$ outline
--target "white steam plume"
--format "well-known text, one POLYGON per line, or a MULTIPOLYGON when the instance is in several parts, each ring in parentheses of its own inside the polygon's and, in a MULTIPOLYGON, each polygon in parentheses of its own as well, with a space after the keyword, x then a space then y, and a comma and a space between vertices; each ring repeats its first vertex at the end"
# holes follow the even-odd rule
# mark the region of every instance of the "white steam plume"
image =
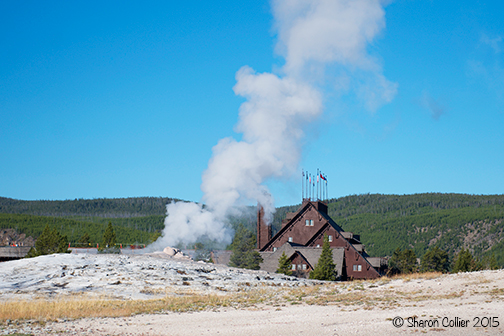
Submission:
POLYGON ((269 73, 257 73, 248 66, 242 67, 236 74, 237 83, 234 88, 235 93, 247 99, 240 107, 239 120, 235 130, 243 135, 241 142, 231 138, 221 139, 213 149, 213 155, 206 170, 203 174, 201 187, 204 194, 202 201, 206 203, 207 209, 193 203, 173 203, 168 205, 163 237, 155 244, 160 247, 177 243, 194 241, 200 236, 205 235, 213 239, 230 243, 231 235, 225 224, 227 216, 234 214, 237 205, 250 201, 258 202, 264 207, 266 220, 271 219, 274 209, 273 199, 264 183, 268 179, 292 176, 298 169, 305 126, 316 119, 322 112, 322 94, 312 83, 313 73, 322 74, 327 65, 334 64, 358 83, 355 89, 358 96, 364 98, 369 108, 374 109, 393 98, 396 91, 396 84, 390 82, 383 76, 381 66, 367 51, 367 46, 385 27, 384 11, 380 0, 272 0, 272 6, 278 38, 276 50, 286 61, 280 75, 269 73))
POLYGON ((213 210, 217 217, 224 218, 240 199, 255 200, 265 208, 265 212, 269 217, 274 211, 274 205, 268 189, 262 184, 267 178, 288 176, 296 171, 301 154, 300 141, 304 135, 302 125, 320 115, 322 106, 319 92, 307 85, 289 78, 281 78, 269 73, 255 74, 251 68, 244 66, 236 74, 237 83, 234 88, 235 93, 248 99, 240 108, 240 120, 235 130, 243 134, 242 141, 238 142, 231 138, 222 139, 213 149, 213 156, 203 176, 202 188, 204 195, 203 201, 213 210))

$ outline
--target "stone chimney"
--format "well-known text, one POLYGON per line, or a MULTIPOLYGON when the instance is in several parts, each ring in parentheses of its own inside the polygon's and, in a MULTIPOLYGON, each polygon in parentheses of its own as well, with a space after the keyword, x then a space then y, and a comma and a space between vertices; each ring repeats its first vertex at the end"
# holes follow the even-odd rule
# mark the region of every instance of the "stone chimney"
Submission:
POLYGON ((271 225, 267 225, 264 221, 264 211, 263 207, 259 204, 258 203, 257 210, 258 208, 257 223, 257 248, 260 250, 271 240, 272 236, 272 230, 271 225))

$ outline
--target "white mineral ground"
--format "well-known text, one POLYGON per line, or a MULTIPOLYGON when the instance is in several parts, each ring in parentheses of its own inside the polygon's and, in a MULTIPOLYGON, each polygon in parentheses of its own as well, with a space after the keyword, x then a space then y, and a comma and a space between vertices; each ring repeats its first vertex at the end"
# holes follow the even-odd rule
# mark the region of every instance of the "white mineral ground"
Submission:
POLYGON ((279 291, 278 300, 236 308, 223 307, 204 311, 179 313, 166 312, 111 318, 85 318, 73 320, 65 319, 44 324, 15 321, 0 326, 0 334, 7 335, 15 332, 38 335, 197 335, 372 335, 425 334, 448 335, 504 335, 504 270, 443 275, 433 278, 420 278, 328 283, 318 289, 317 297, 290 300, 284 296, 293 288, 306 289, 318 283, 260 271, 245 270, 172 258, 163 253, 147 255, 88 255, 60 254, 0 263, 0 300, 4 302, 40 298, 51 300, 82 293, 87 296, 118 298, 123 300, 163 298, 167 295, 177 295, 189 291, 202 294, 231 294, 259 288, 270 292, 279 291), (438 319, 440 325, 408 327, 408 317, 424 320, 438 319), (442 326, 449 320, 469 320, 469 325, 456 327, 442 326), (405 319, 404 326, 397 328, 391 323, 396 316, 405 319), (485 325, 490 321, 493 327, 474 327, 479 320, 485 325), (323 306, 324 292, 331 296, 330 302, 323 306))

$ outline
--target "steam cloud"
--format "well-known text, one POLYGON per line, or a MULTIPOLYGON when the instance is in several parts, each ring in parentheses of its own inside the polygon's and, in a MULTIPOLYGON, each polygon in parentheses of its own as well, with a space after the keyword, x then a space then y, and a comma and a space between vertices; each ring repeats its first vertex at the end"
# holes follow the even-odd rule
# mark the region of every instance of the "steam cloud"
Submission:
POLYGON ((304 127, 322 114, 322 92, 314 83, 320 82, 328 65, 336 67, 342 76, 352 78, 354 90, 360 98, 364 99, 369 109, 373 110, 392 99, 397 91, 396 84, 389 82, 383 75, 379 62, 367 52, 367 46, 385 27, 384 11, 380 0, 272 0, 272 7, 278 39, 276 52, 285 58, 285 64, 278 73, 257 73, 246 65, 237 72, 234 92, 247 100, 240 107, 238 123, 235 130, 243 134, 241 142, 231 138, 221 139, 213 149, 213 155, 202 177, 203 200, 207 208, 194 203, 174 203, 167 205, 167 214, 163 236, 155 244, 156 248, 183 242, 191 242, 204 235, 210 238, 228 243, 232 240, 232 234, 225 224, 227 216, 235 214, 236 206, 248 201, 257 201, 265 210, 266 221, 270 220, 275 210, 273 199, 264 183, 269 179, 292 176, 297 170, 301 155, 302 140, 305 136, 304 127))

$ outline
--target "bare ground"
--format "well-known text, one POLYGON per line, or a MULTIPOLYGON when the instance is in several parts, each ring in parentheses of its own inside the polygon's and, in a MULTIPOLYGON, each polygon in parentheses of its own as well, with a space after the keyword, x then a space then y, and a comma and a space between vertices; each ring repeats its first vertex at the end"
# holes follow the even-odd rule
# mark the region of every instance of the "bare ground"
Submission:
POLYGON ((4 334, 19 332, 40 335, 219 335, 371 335, 425 334, 444 335, 504 335, 504 270, 444 275, 429 275, 370 281, 338 283, 292 288, 280 287, 263 288, 264 301, 258 300, 249 305, 238 305, 234 307, 210 307, 204 311, 185 312, 161 311, 157 313, 111 318, 87 318, 72 320, 63 319, 45 324, 21 322, 18 326, 12 322, 1 330, 4 334))

